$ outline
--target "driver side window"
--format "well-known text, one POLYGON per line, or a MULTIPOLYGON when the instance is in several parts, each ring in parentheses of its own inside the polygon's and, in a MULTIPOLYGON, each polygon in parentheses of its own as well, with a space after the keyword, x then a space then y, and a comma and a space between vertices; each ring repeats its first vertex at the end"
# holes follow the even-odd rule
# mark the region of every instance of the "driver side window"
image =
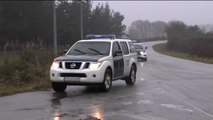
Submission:
POLYGON ((121 49, 118 43, 119 42, 113 42, 113 50, 112 48, 113 58, 115 55, 116 50, 117 51, 121 51, 121 49))

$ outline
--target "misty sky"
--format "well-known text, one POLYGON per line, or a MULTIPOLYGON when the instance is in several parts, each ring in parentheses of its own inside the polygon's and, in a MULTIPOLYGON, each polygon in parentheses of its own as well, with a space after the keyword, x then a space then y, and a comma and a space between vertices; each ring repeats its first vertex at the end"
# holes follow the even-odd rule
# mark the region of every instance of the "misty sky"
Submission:
MULTIPOLYGON (((193 25, 198 24, 196 25, 205 24, 213 24, 213 1, 107 1, 110 6, 110 8, 121 13, 125 17, 124 22, 125 24, 129 26, 133 21, 138 20, 148 20, 152 22, 158 20, 167 22, 173 20, 179 20, 189 25, 193 25)), ((97 3, 106 3, 106 1, 93 1, 93 5, 97 5, 97 3)))

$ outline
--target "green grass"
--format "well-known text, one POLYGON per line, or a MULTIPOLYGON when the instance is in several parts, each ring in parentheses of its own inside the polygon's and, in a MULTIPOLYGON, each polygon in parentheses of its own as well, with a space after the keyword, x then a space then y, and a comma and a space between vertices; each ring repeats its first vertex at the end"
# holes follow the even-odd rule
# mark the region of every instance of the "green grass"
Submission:
POLYGON ((38 90, 45 90, 49 89, 51 84, 49 80, 43 80, 45 81, 34 82, 21 85, 16 86, 14 85, 9 85, 1 84, 0 87, 0 96, 4 96, 16 94, 17 93, 30 92, 38 90))
POLYGON ((213 64, 213 58, 197 57, 199 56, 192 55, 188 53, 183 53, 175 51, 167 50, 166 47, 166 43, 159 43, 161 44, 157 44, 153 46, 153 48, 156 52, 170 56, 171 56, 184 59, 196 61, 210 64, 213 64))
POLYGON ((22 83, 17 85, 18 84, 10 83, 11 82, 7 83, 6 82, 1 80, 0 83, 0 96, 6 96, 16 94, 18 93, 29 92, 40 90, 46 90, 51 88, 51 81, 49 79, 49 69, 47 69, 44 77, 41 79, 30 81, 26 83, 22 83))
POLYGON ((12 54, 8 53, 7 55, 0 55, 0 96, 12 95, 13 94, 25 92, 48 89, 51 87, 51 83, 49 79, 49 69, 53 59, 53 55, 51 52, 47 51, 37 51, 35 50, 29 51, 30 50, 22 52, 16 54, 12 54))

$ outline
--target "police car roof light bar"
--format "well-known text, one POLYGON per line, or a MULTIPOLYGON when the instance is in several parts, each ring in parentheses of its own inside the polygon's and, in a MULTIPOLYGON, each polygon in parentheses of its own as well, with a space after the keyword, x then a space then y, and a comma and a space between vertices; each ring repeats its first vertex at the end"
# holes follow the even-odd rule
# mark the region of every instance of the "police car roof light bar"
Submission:
POLYGON ((113 34, 97 35, 93 34, 88 34, 90 35, 86 35, 86 39, 105 39, 103 38, 107 39, 106 38, 112 39, 116 39, 116 36, 113 34))

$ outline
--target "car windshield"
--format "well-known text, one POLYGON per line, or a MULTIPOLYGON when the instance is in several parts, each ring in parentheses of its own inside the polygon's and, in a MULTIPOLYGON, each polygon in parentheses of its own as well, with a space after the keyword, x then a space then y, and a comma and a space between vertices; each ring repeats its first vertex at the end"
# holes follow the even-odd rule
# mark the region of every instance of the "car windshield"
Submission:
POLYGON ((134 44, 135 48, 138 49, 144 49, 143 45, 141 44, 134 44))
POLYGON ((110 47, 110 42, 80 42, 76 43, 68 53, 68 55, 80 55, 84 54, 97 55, 109 55, 110 47))

